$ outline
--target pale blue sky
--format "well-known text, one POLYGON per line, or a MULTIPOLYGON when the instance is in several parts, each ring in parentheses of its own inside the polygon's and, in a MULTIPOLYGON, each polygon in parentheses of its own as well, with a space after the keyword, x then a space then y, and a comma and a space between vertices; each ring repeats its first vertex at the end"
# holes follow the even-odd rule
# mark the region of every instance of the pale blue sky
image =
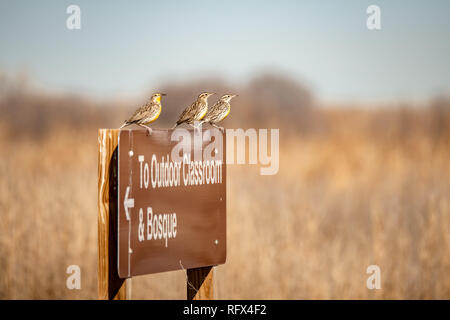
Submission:
POLYGON ((272 68, 282 70, 311 84, 318 96, 326 100, 358 100, 421 99, 450 92, 450 1, 361 0, 297 1, 108 1, 8 1, 0 0, 0 70, 13 73, 26 70, 43 87, 50 90, 66 90, 99 96, 113 96, 117 94, 139 94, 166 80, 190 79, 194 74, 219 74, 232 83, 243 83, 256 72, 272 68), (366 7, 374 3, 381 7, 382 31, 369 31, 366 27, 366 7), (74 3, 81 7, 81 30, 67 30, 66 25, 66 7, 74 3))

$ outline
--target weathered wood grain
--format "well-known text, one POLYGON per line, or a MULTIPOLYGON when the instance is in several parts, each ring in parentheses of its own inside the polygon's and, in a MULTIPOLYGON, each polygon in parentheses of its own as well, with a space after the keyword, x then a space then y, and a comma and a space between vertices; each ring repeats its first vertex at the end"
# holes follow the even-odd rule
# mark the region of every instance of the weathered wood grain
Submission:
POLYGON ((209 266, 210 267, 205 267, 189 269, 187 271, 187 300, 213 300, 214 296, 213 287, 213 267, 209 266))
POLYGON ((111 300, 109 299, 122 300, 126 299, 126 291, 124 279, 119 279, 117 268, 117 169, 117 150, 119 129, 99 129, 98 134, 98 145, 99 149, 98 160, 98 294, 99 299, 111 300))

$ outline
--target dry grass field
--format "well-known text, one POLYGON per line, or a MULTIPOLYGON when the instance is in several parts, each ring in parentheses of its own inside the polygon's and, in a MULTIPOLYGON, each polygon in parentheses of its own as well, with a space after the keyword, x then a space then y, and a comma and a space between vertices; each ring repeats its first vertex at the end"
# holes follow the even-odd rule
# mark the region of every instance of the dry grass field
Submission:
MULTIPOLYGON (((220 299, 401 299, 450 299, 450 130, 450 103, 441 101, 424 108, 403 107, 387 109, 320 108, 314 112, 314 129, 295 130, 282 118, 280 123, 280 172, 274 176, 260 176, 257 166, 230 166, 228 173, 228 254, 227 263, 216 268, 216 297, 220 299), (366 289, 366 268, 372 264, 380 265, 382 290, 366 289)), ((29 121, 19 127, 11 126, 7 116, 0 121, 0 299, 95 299, 97 295, 97 128, 111 126, 122 121, 123 113, 104 119, 96 113, 85 113, 91 122, 48 121, 49 112, 44 110, 40 120, 46 125, 30 128, 29 121), (82 274, 82 290, 66 290, 66 267, 72 264, 80 265, 82 274)), ((133 298, 152 299, 185 299, 185 273, 179 271, 132 278, 133 298)), ((2 101, 3 113, 15 101, 10 98, 2 101)), ((71 111, 70 121, 77 118, 78 113, 71 111)))

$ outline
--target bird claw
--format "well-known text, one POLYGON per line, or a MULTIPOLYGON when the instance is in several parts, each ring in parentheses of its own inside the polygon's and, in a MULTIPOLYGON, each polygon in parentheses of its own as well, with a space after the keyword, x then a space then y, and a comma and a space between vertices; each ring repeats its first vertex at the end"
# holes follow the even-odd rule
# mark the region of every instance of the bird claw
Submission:
POLYGON ((223 133, 224 133, 225 128, 223 127, 218 126, 214 124, 213 123, 213 127, 217 128, 218 129, 223 133))
POLYGON ((152 135, 152 129, 150 127, 146 127, 147 136, 152 135))

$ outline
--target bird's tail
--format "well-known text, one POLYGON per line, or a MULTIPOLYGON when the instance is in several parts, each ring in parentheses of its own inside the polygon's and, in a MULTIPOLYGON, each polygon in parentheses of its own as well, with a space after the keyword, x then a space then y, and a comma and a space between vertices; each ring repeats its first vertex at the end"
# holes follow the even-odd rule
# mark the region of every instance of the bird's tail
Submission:
POLYGON ((172 130, 174 129, 179 125, 181 124, 177 122, 171 129, 172 130))
POLYGON ((119 130, 128 125, 127 121, 125 121, 119 128, 119 130))

